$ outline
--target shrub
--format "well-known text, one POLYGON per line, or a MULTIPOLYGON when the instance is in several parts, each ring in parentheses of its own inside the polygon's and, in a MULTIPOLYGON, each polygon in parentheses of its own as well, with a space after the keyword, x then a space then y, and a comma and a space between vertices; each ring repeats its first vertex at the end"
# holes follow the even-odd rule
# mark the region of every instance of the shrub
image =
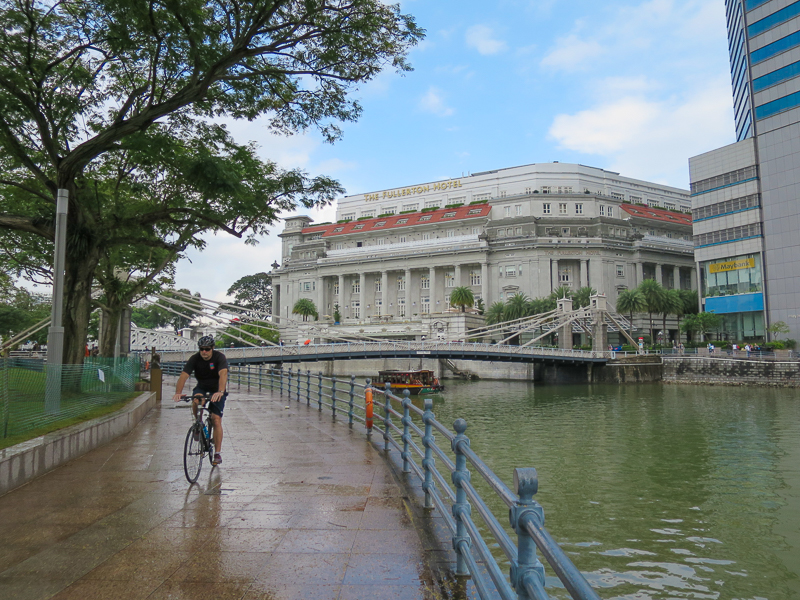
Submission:
POLYGON ((456 208, 460 207, 464 205, 463 203, 456 203, 452 204, 449 204, 445 205, 445 208, 456 208))
POLYGON ((430 212, 435 211, 440 209, 437 207, 426 207, 428 208, 424 208, 419 212, 430 212))
POLYGON ((488 204, 490 200, 486 199, 482 199, 484 200, 479 200, 473 201, 469 203, 470 206, 475 205, 484 204, 488 204))

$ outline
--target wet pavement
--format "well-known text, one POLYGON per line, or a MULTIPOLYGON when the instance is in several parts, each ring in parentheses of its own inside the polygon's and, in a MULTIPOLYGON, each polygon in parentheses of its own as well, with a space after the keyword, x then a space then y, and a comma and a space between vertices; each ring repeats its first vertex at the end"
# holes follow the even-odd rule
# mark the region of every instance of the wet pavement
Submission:
MULTIPOLYGON (((401 600, 433 597, 424 545, 413 523, 413 511, 380 451, 366 441, 362 424, 334 423, 328 411, 321 412, 275 394, 232 390, 224 417, 223 465, 212 469, 206 460, 196 486, 187 484, 181 463, 184 439, 192 414, 186 403, 174 408, 170 398, 149 413, 132 432, 0 497, 0 596, 3 600, 76 599, 218 599, 401 600)), ((165 381, 165 398, 175 384, 165 381)))

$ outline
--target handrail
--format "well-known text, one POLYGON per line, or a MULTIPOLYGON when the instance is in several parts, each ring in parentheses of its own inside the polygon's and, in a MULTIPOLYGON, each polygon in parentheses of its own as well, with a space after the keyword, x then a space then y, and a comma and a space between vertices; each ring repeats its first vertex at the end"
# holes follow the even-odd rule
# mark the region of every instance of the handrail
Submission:
MULTIPOLYGON (((232 367, 229 373, 229 385, 264 388, 268 386, 271 390, 310 407, 315 404, 321 413, 323 405, 330 408, 332 419, 336 420, 346 412, 350 428, 355 421, 368 424, 368 407, 355 402, 355 393, 375 396, 373 419, 384 440, 384 450, 397 449, 403 462, 403 471, 419 478, 424 495, 425 508, 437 510, 453 536, 452 542, 457 558, 455 575, 471 577, 480 598, 484 600, 496 597, 494 590, 505 600, 546 600, 544 567, 536 555, 537 548, 574 600, 600 600, 597 594, 544 526, 544 509, 532 498, 538 492, 538 476, 535 468, 514 468, 513 492, 470 447, 466 421, 458 418, 453 425, 454 433, 434 418, 432 399, 424 399, 424 410, 413 405, 407 389, 402 396, 395 395, 389 383, 383 389, 373 386, 369 378, 364 385, 357 382, 354 375, 347 378, 327 377, 319 373, 258 365, 258 369, 232 367), (472 483, 468 463, 509 508, 509 521, 517 539, 516 544, 472 483), (509 576, 505 575, 472 517, 473 505, 497 545, 512 564, 509 576), (434 431, 442 433, 454 458, 435 442, 434 431), (444 474, 437 467, 436 458, 440 459, 453 484, 451 489, 444 474)), ((365 427, 367 437, 371 439, 372 427, 365 427)))

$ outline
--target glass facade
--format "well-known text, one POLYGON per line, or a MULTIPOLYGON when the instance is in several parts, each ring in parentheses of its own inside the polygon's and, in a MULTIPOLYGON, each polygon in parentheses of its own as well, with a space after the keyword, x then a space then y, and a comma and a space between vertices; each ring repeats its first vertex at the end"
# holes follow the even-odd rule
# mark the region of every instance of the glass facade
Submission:
POLYGON ((751 38, 777 26, 799 15, 800 15, 800 0, 799 0, 758 21, 754 22, 748 26, 748 36, 751 38))
POLYGON ((762 278, 761 259, 759 254, 748 254, 700 263, 701 272, 701 293, 703 298, 735 295, 740 294, 748 294, 762 291, 762 278))

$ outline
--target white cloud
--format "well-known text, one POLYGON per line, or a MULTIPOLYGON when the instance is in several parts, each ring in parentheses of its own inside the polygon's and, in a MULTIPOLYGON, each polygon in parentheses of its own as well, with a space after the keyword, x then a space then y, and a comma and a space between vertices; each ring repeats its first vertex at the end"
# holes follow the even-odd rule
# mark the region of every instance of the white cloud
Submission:
POLYGON ((424 111, 440 116, 446 117, 454 114, 454 110, 446 105, 441 92, 438 88, 431 86, 426 93, 421 99, 419 103, 419 108, 424 111))
POLYGON ((590 60, 595 59, 603 55, 606 51, 604 47, 596 41, 580 39, 577 35, 573 34, 557 40, 556 47, 547 54, 541 61, 542 67, 570 70, 574 70, 588 67, 590 60))
POLYGON ((505 51, 507 47, 506 41, 495 39, 494 32, 491 28, 484 25, 475 25, 468 29, 465 36, 467 45, 475 49, 482 55, 493 55, 505 51))

